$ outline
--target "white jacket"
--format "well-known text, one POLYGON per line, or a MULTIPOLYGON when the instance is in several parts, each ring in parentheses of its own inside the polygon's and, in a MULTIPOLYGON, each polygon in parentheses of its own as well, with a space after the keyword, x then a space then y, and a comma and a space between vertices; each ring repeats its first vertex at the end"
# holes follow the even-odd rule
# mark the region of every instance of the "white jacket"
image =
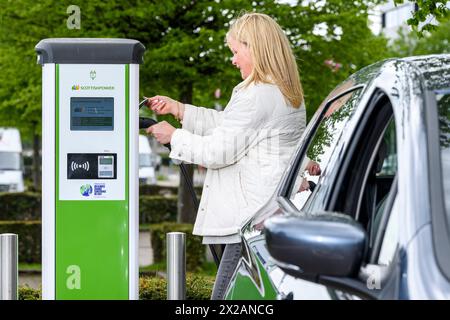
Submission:
POLYGON ((276 85, 270 84, 251 84, 245 88, 242 83, 234 88, 230 101, 224 111, 220 112, 186 104, 182 129, 176 129, 171 140, 172 150, 170 154, 171 158, 200 165, 208 168, 193 234, 204 236, 222 236, 235 234, 246 220, 255 213, 258 208, 266 202, 273 193, 306 125, 306 114, 304 105, 297 109, 290 106, 276 85))

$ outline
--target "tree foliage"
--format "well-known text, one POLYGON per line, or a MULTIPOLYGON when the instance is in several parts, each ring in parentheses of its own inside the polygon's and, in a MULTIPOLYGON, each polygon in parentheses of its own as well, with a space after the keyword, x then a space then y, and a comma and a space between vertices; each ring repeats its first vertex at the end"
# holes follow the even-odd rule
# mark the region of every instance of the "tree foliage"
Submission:
MULTIPOLYGON (((432 22, 440 22, 444 20, 449 17, 449 7, 447 6, 449 1, 435 0, 415 0, 414 2, 416 6, 417 10, 413 14, 411 18, 407 20, 408 26, 409 24, 419 37, 423 36, 425 32, 434 32, 437 28, 436 24, 432 22)), ((394 0, 395 5, 401 4, 405 2, 405 0, 394 0)))
POLYGON ((392 44, 390 48, 390 54, 393 56, 405 57, 415 55, 422 55, 433 54, 450 53, 450 18, 447 18, 438 25, 433 33, 428 33, 421 37, 419 37, 415 31, 408 32, 400 31, 399 36, 392 44))
MULTIPOLYGON (((60 37, 111 37, 136 39, 142 42, 147 48, 140 71, 140 94, 150 96, 158 94, 167 95, 185 102, 211 107, 218 102, 223 106, 228 102, 233 87, 241 81, 239 72, 231 63, 231 53, 225 43, 225 35, 232 21, 244 11, 255 11, 268 14, 278 21, 287 34, 297 58, 303 85, 309 118, 330 90, 358 69, 387 56, 386 39, 372 35, 368 27, 368 10, 381 0, 355 0, 299 1, 295 6, 272 0, 165 0, 114 0, 104 1, 78 0, 77 5, 81 11, 81 24, 79 29, 68 29, 67 24, 68 15, 67 8, 74 3, 68 0, 2 0, 0 6, 0 125, 17 126, 24 136, 31 138, 41 134, 41 68, 35 64, 36 58, 34 47, 41 39, 60 37), (217 87, 224 94, 219 98, 213 97, 217 87)), ((188 206, 188 195, 184 192, 184 204, 188 206)), ((173 118, 166 116, 166 120, 173 122, 173 118)), ((35 155, 39 148, 35 142, 35 155)))
POLYGON ((287 32, 297 57, 304 90, 308 116, 310 118, 321 102, 336 85, 344 80, 351 74, 363 67, 376 61, 386 58, 388 54, 386 39, 380 36, 374 36, 368 26, 368 10, 380 2, 359 0, 350 2, 337 0, 329 0, 327 1, 312 2, 299 1, 299 5, 292 7, 280 6, 278 10, 281 18, 277 20, 287 32))
POLYGON ((295 6, 278 3, 272 0, 262 1, 224 0, 131 1, 119 0, 105 2, 81 0, 77 3, 81 10, 81 28, 69 30, 66 25, 67 15, 66 10, 72 1, 33 0, 5 0, 0 3, 1 18, 0 41, 0 123, 17 126, 26 134, 34 132, 40 135, 41 127, 41 69, 35 64, 36 58, 34 47, 40 39, 54 37, 118 37, 139 39, 146 47, 145 61, 141 69, 141 95, 165 94, 201 105, 212 106, 216 100, 213 95, 216 88, 220 88, 223 93, 219 103, 225 105, 234 86, 240 81, 238 72, 230 63, 231 54, 223 41, 231 20, 244 10, 263 12, 273 16, 285 30, 293 45, 302 77, 309 114, 313 112, 327 92, 351 73, 364 66, 386 56, 386 45, 384 39, 373 36, 367 26, 367 9, 377 1, 356 0, 351 2, 334 0, 323 2, 302 2, 295 6))

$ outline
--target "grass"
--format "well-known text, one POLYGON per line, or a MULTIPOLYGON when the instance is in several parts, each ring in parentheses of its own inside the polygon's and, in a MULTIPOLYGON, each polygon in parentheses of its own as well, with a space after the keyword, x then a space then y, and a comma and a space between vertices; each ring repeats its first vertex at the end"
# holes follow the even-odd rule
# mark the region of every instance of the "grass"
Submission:
POLYGON ((41 271, 42 267, 41 268, 41 264, 33 263, 27 264, 29 263, 19 263, 18 267, 19 269, 19 271, 41 271))
POLYGON ((166 175, 158 174, 157 177, 157 181, 167 181, 168 179, 166 175))
POLYGON ((157 263, 150 265, 142 267, 139 268, 140 272, 157 272, 159 271, 166 272, 166 264, 161 262, 162 263, 157 263))

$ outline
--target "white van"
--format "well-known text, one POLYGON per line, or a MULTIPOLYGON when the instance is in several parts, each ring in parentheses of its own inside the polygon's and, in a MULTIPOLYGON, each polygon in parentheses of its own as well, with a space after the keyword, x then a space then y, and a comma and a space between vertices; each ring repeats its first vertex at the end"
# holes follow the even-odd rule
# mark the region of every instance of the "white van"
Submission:
POLYGON ((155 168, 157 164, 155 160, 159 156, 155 154, 152 151, 149 141, 147 137, 143 135, 139 135, 139 184, 156 184, 156 177, 155 168))
POLYGON ((24 190, 23 168, 22 151, 22 144, 19 130, 15 128, 0 128, 0 192, 23 192, 24 190))

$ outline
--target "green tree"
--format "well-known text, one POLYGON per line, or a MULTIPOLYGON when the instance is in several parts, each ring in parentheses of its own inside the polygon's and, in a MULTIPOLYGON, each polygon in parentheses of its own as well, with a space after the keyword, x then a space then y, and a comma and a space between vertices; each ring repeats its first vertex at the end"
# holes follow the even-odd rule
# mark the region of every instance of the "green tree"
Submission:
POLYGON ((333 88, 359 69, 374 62, 388 57, 387 40, 381 36, 375 36, 368 27, 368 11, 380 2, 359 0, 355 1, 326 0, 318 2, 311 1, 307 2, 299 1, 299 5, 292 7, 280 6, 278 10, 280 18, 278 20, 287 32, 292 43, 297 57, 304 90, 308 119, 312 116, 321 102, 333 88))
MULTIPOLYGON (((420 38, 423 36, 425 32, 431 32, 436 30, 436 25, 431 22, 440 22, 444 20, 449 17, 449 9, 447 6, 449 1, 435 0, 415 0, 414 2, 416 6, 417 10, 413 14, 412 18, 408 19, 407 22, 412 28, 420 38)), ((394 0, 395 5, 401 4, 405 2, 405 0, 394 0)))
POLYGON ((50 0, 33 1, 27 0, 9 0, 0 2, 0 124, 4 126, 14 126, 19 128, 25 140, 32 141, 34 153, 34 183, 36 188, 40 188, 40 168, 39 157, 41 126, 41 70, 36 64, 36 54, 34 50, 35 45, 43 38, 58 37, 119 37, 124 35, 125 23, 120 19, 126 6, 125 1, 117 7, 109 2, 92 4, 88 1, 78 1, 82 11, 82 28, 71 30, 67 28, 66 22, 69 16, 66 11, 71 1, 59 1, 55 2, 50 0))
MULTIPOLYGON (((244 10, 267 13, 276 19, 288 35, 297 58, 305 94, 305 99, 309 117, 314 112, 321 101, 331 89, 361 67, 387 56, 385 39, 373 35, 368 28, 367 13, 369 8, 381 2, 374 0, 356 0, 351 2, 342 0, 312 1, 301 1, 296 5, 280 4, 273 0, 258 1, 230 0, 172 0, 162 1, 152 0, 76 1, 81 10, 81 29, 67 29, 66 22, 69 16, 66 11, 71 1, 33 0, 5 0, 0 3, 0 118, 0 125, 13 125, 19 127, 24 135, 30 139, 38 142, 41 130, 41 69, 35 65, 36 57, 34 47, 42 38, 59 37, 109 37, 132 38, 141 41, 147 49, 141 69, 140 84, 142 95, 164 94, 183 101, 210 107, 218 100, 212 95, 217 87, 224 93, 218 101, 224 106, 231 94, 232 89, 240 80, 239 73, 231 64, 231 53, 223 41, 231 20, 244 10)), ((189 196, 181 185, 179 220, 189 222, 195 219, 189 196)), ((173 123, 172 117, 162 117, 173 123)), ((37 144, 35 158, 39 148, 37 144)))
MULTIPOLYGON (((65 37, 109 37, 132 38, 139 40, 147 47, 145 62, 141 67, 141 94, 165 94, 192 104, 194 92, 200 98, 198 102, 211 102, 213 90, 219 86, 226 91, 231 91, 233 84, 237 84, 238 74, 230 72, 231 68, 226 62, 229 55, 224 40, 227 25, 232 17, 237 15, 237 8, 251 10, 252 2, 239 0, 215 1, 189 1, 185 0, 171 1, 129 1, 123 0, 100 2, 81 0, 77 3, 81 10, 81 29, 68 29, 66 23, 69 16, 66 11, 71 2, 45 0, 39 1, 25 0, 9 1, 1 2, 0 56, 2 71, 0 75, 0 124, 19 127, 22 133, 28 138, 32 137, 35 144, 35 175, 39 175, 39 138, 41 131, 41 69, 35 65, 36 57, 34 47, 42 38, 65 37), (202 92, 211 92, 208 96, 202 92)), ((184 188, 184 180, 181 179, 179 221, 192 222, 195 216, 191 200, 184 188)), ((36 186, 40 186, 40 179, 35 179, 36 186)), ((172 118, 165 118, 173 123, 172 118)))
MULTIPOLYGON (((160 24, 157 31, 161 36, 161 40, 147 44, 147 51, 141 77, 143 83, 142 88, 147 96, 157 94, 168 95, 185 103, 194 103, 200 105, 213 106, 213 92, 217 88, 229 93, 239 81, 238 72, 233 72, 229 62, 230 53, 224 42, 226 32, 230 19, 238 14, 238 9, 252 10, 252 4, 248 1, 231 0, 218 2, 214 1, 199 1, 184 0, 173 2, 166 2, 162 5, 156 7, 153 16, 160 24)), ((178 222, 194 222, 196 213, 184 179, 180 176, 180 185, 178 197, 178 222)), ((188 177, 193 178, 193 166, 187 165, 188 177)), ((265 6, 270 6, 272 1, 267 1, 265 6)))

